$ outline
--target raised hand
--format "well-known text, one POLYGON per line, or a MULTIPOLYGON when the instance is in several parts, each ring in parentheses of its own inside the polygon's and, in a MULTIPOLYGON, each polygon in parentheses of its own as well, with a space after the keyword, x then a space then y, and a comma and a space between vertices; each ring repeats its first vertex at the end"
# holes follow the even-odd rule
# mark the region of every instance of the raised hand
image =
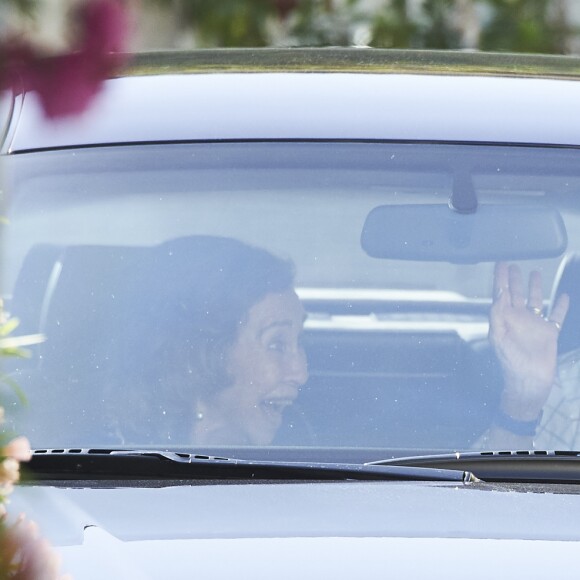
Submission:
POLYGON ((543 300, 541 276, 539 272, 532 272, 528 281, 527 298, 522 272, 517 266, 498 263, 495 268, 494 281, 494 299, 490 314, 490 340, 502 367, 505 384, 501 402, 502 410, 511 417, 523 421, 533 421, 540 413, 553 385, 556 373, 558 333, 563 323, 568 309, 569 299, 567 295, 561 296, 551 311, 549 319, 542 317, 543 300))

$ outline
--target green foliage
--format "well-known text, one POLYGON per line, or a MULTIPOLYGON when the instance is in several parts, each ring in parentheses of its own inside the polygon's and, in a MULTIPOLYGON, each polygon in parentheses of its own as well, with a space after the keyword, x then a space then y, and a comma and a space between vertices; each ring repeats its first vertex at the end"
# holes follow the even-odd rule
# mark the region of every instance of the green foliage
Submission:
POLYGON ((391 2, 385 3, 383 9, 378 12, 373 16, 372 23, 372 29, 371 46, 386 48, 401 47, 411 47, 416 48, 418 43, 417 37, 419 28, 418 23, 412 20, 409 16, 406 4, 406 0, 394 0, 391 2))
MULTIPOLYGON (((363 28, 371 46, 389 48, 417 48, 450 49, 463 48, 459 8, 468 6, 479 19, 479 49, 484 50, 562 54, 567 52, 570 40, 580 32, 568 24, 564 0, 424 0, 420 2, 408 0, 378 0, 368 3, 364 0, 141 0, 138 6, 143 12, 153 5, 171 12, 182 32, 191 31, 197 47, 262 47, 271 45, 318 46, 343 46, 353 44, 355 31, 363 28)), ((34 14, 40 0, 0 0, 0 4, 13 7, 26 14, 34 14)))
POLYGON ((271 0, 221 0, 217 1, 201 0, 182 0, 177 3, 170 3, 176 5, 183 22, 191 23, 199 45, 204 46, 239 47, 260 47, 269 45, 269 38, 267 30, 268 19, 276 17, 276 6, 271 0))
POLYGON ((459 48, 459 35, 457 30, 451 22, 453 12, 455 8, 455 0, 425 0, 423 7, 423 11, 427 25, 422 32, 423 40, 423 46, 435 49, 459 48))
POLYGON ((287 17, 290 44, 302 46, 342 46, 352 44, 352 29, 365 18, 357 8, 361 0, 348 0, 340 3, 330 0, 299 0, 296 4, 295 8, 287 17))
POLYGON ((19 323, 18 319, 14 318, 10 318, 0 324, 0 357, 6 357, 8 356, 22 358, 28 358, 31 354, 23 347, 39 344, 45 340, 43 335, 39 334, 20 336, 10 336, 17 327, 19 323))
MULTIPOLYGON (((7 357, 13 357, 26 358, 30 356, 29 352, 22 347, 32 345, 43 341, 44 339, 41 335, 14 337, 12 335, 19 325, 18 318, 8 318, 6 319, 2 317, 0 324, 0 358, 7 357)), ((0 385, 7 385, 17 396, 21 403, 26 403, 26 398, 18 383, 8 376, 4 374, 0 374, 0 385)))
POLYGON ((6 6, 12 7, 17 10, 22 14, 27 16, 32 17, 35 13, 38 7, 38 0, 0 0, 0 9, 3 5, 6 6))
MULTIPOLYGON (((44 341, 44 336, 39 334, 35 335, 17 336, 13 335, 19 324, 18 318, 10 318, 3 315, 1 302, 0 304, 0 358, 9 357, 27 358, 31 355, 25 347, 35 345, 44 341)), ((21 403, 26 403, 26 398, 19 385, 10 377, 4 374, 0 374, 0 385, 6 385, 16 394, 21 403)))
POLYGON ((570 27, 563 18, 563 14, 557 11, 557 2, 549 2, 545 0, 486 0, 493 9, 493 18, 483 31, 481 38, 481 48, 485 50, 497 50, 542 53, 565 53, 566 40, 572 31, 570 27))
MULTIPOLYGON (((418 4, 409 0, 383 0, 374 4, 367 4, 360 0, 149 0, 176 12, 184 29, 190 28, 195 36, 196 45, 202 47, 252 47, 267 46, 273 43, 303 46, 349 45, 353 43, 353 31, 358 26, 366 27, 371 45, 377 47, 449 49, 461 48, 462 34, 458 10, 466 5, 466 0, 425 0, 418 4)), ((561 0, 472 0, 467 6, 479 17, 480 50, 547 53, 564 53, 571 36, 576 33, 566 21, 565 7, 561 0)), ((146 0, 141 5, 146 9, 146 0)))

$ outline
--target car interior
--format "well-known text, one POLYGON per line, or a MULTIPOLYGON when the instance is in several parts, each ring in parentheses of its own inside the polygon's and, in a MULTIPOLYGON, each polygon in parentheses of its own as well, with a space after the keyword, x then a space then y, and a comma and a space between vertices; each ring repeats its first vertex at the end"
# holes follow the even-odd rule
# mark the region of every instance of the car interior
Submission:
MULTIPOLYGON (((487 338, 494 261, 518 261, 526 276, 532 267, 543 269, 544 293, 553 302, 562 290, 574 294, 580 272, 576 234, 576 159, 569 151, 449 145, 307 143, 203 145, 205 144, 159 145, 50 152, 46 160, 32 163, 23 155, 11 160, 23 177, 14 209, 14 233, 8 232, 14 259, 3 295, 6 312, 20 319, 19 334, 43 334, 45 341, 30 348, 32 357, 7 361, 7 369, 27 394, 31 404, 13 415, 24 427, 35 447, 141 446, 148 439, 121 442, 103 426, 104 409, 116 404, 124 414, 140 402, 105 397, 103 389, 127 382, 121 362, 130 350, 130 332, 135 332, 152 297, 143 272, 154 270, 158 246, 173 239, 194 240, 197 234, 229 236, 293 259, 297 270, 297 292, 307 312, 304 341, 310 374, 274 443, 280 447, 379 448, 393 454, 470 449, 491 423, 503 384, 487 338)), ((562 353, 580 343, 574 329, 579 328, 580 305, 574 301, 559 339, 562 353)), ((191 442, 172 440, 171 445, 185 447, 191 442)))
MULTIPOLYGON (((313 299, 303 298, 308 315, 304 340, 310 375, 275 442, 282 446, 377 447, 392 449, 467 449, 487 427, 499 396, 501 382, 484 334, 463 337, 453 328, 427 328, 422 324, 404 326, 407 320, 427 320, 434 315, 442 316, 442 304, 389 302, 313 299)), ((154 261, 155 247, 78 245, 70 247, 42 244, 33 247, 24 262, 16 282, 9 312, 21 320, 20 333, 45 335, 46 341, 32 348, 33 357, 16 362, 15 377, 24 384, 36 415, 27 428, 33 443, 57 447, 102 445, 108 442, 99 418, 103 410, 103 396, 98 387, 119 379, 118 359, 126 353, 127 332, 144 313, 143 303, 148 301, 147 288, 127 281, 154 261)), ((488 305, 480 305, 476 314, 484 330, 488 305)), ((449 316, 460 316, 454 304, 448 304, 449 316)))

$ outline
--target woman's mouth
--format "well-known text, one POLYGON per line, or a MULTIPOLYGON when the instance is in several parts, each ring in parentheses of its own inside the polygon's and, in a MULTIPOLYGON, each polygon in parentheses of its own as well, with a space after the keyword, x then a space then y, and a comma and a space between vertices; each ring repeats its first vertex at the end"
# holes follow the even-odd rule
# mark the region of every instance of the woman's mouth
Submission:
POLYGON ((284 397, 276 397, 262 400, 262 406, 268 414, 272 414, 281 415, 286 408, 290 406, 294 403, 294 398, 284 397))

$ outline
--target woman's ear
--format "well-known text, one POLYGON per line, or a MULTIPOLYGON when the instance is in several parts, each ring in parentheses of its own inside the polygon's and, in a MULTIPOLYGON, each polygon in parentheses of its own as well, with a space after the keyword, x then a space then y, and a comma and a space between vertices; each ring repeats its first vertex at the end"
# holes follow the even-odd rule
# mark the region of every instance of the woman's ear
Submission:
POLYGON ((231 385, 234 379, 230 365, 231 356, 230 355, 234 341, 230 338, 212 336, 203 341, 196 353, 191 353, 195 355, 194 370, 194 375, 197 369, 197 375, 195 379, 200 388, 200 395, 208 399, 218 391, 231 385))

